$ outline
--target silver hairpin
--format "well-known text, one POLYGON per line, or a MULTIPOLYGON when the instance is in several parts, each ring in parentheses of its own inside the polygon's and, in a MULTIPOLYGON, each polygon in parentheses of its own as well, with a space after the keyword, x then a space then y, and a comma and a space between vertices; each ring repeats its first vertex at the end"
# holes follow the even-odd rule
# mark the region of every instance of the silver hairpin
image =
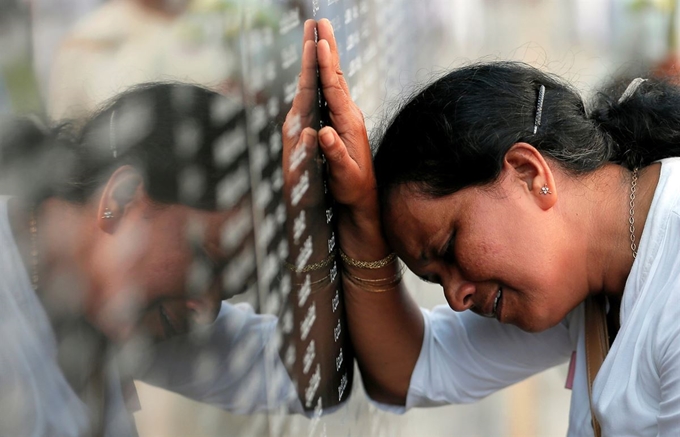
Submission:
POLYGON ((539 89, 539 93, 536 108, 536 113, 533 134, 536 134, 539 126, 541 125, 542 111, 545 93, 545 86, 541 84, 539 89))
POLYGON ((117 158, 117 150, 115 132, 114 128, 114 124, 115 110, 113 110, 110 119, 110 145, 114 160, 115 159, 117 158))
POLYGON ((618 100, 618 104, 621 104, 633 95, 641 84, 647 80, 639 77, 632 80, 626 89, 618 100))

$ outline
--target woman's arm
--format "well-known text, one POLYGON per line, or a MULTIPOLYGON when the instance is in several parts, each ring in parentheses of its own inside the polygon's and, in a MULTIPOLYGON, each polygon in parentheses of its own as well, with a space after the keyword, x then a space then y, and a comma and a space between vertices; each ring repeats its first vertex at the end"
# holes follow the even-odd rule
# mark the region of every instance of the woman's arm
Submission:
MULTIPOLYGON (((319 133, 320 144, 329 165, 329 188, 337 203, 339 247, 351 258, 364 261, 381 260, 392 252, 383 236, 371 153, 362 113, 352 100, 340 67, 338 51, 330 22, 324 18, 318 22, 318 35, 317 54, 322 90, 328 105, 332 127, 324 127, 319 133)), ((350 334, 367 393, 375 400, 386 403, 404 405, 412 373, 421 349, 424 331, 422 314, 402 284, 384 292, 370 292, 358 286, 344 274, 343 279, 344 294, 350 334)), ((397 275, 398 263, 392 263, 382 268, 373 270, 356 268, 344 264, 347 273, 365 279, 383 279, 397 275)))

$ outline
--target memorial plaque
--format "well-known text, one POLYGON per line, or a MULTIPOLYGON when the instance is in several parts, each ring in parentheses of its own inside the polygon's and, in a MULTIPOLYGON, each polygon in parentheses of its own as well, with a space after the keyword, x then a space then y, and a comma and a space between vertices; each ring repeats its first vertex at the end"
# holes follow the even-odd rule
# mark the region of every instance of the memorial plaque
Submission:
MULTIPOLYGON (((320 88, 308 103, 314 109, 309 117, 290 118, 285 132, 282 125, 298 92, 305 20, 327 18, 333 23, 342 68, 353 98, 365 113, 374 114, 386 100, 412 79, 428 46, 429 32, 418 29, 419 5, 407 0, 247 0, 216 2, 153 2, 113 0, 88 7, 65 9, 51 20, 61 37, 40 48, 41 63, 51 62, 48 74, 36 73, 35 83, 43 84, 44 110, 56 122, 66 119, 84 120, 122 92, 142 83, 174 82, 195 84, 216 94, 209 104, 209 124, 202 126, 190 95, 180 90, 171 97, 172 108, 178 115, 170 130, 173 158, 178 164, 177 180, 179 201, 187 205, 201 204, 212 198, 213 209, 227 214, 219 235, 219 247, 228 261, 218 267, 198 251, 190 271, 189 290, 199 292, 210 273, 219 270, 221 296, 234 314, 251 317, 259 331, 246 333, 241 348, 223 358, 213 347, 199 347, 213 334, 201 328, 188 336, 196 363, 192 371, 201 381, 220 381, 225 374, 243 374, 244 383, 223 392, 230 402, 221 402, 219 396, 205 398, 236 413, 267 412, 266 416, 241 417, 211 413, 209 423, 215 435, 342 435, 367 434, 356 424, 372 414, 361 391, 357 400, 348 401, 354 385, 354 358, 346 324, 334 202, 325 184, 326 163, 315 142, 296 148, 289 158, 283 156, 284 141, 298 142, 302 131, 331 124, 320 88), (203 152, 210 157, 210 166, 194 165, 194 157, 203 152), (287 386, 292 388, 296 402, 281 397, 287 386), (206 145, 207 132, 216 133, 206 145)), ((168 423, 145 427, 144 415, 156 402, 145 404, 147 389, 142 392, 142 412, 137 414, 141 435, 194 434, 207 426, 189 413, 185 401, 175 400, 176 406, 153 412, 168 417, 168 423)), ((145 119, 119 113, 115 132, 128 132, 145 119)), ((37 0, 37 11, 59 10, 47 0, 37 0)), ((201 229, 188 229, 186 238, 193 242, 201 229)), ((45 25, 45 17, 35 16, 33 27, 45 25)), ((107 139, 114 122, 102 128, 107 139)), ((163 397, 163 392, 148 390, 149 396, 163 397)))

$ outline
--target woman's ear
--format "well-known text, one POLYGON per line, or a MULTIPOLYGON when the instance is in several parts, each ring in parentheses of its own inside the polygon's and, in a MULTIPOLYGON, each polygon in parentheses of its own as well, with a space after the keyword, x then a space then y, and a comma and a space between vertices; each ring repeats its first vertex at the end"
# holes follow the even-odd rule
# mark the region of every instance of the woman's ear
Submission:
POLYGON ((132 166, 126 165, 117 169, 110 177, 102 192, 98 208, 98 225, 104 232, 113 233, 122 219, 130 210, 134 206, 148 200, 148 196, 144 188, 144 180, 140 173, 132 166))
POLYGON ((520 142, 514 144, 505 154, 502 171, 515 180, 521 183, 526 191, 538 205, 540 207, 545 210, 549 209, 554 206, 557 200, 557 189, 551 168, 538 150, 528 143, 520 142))

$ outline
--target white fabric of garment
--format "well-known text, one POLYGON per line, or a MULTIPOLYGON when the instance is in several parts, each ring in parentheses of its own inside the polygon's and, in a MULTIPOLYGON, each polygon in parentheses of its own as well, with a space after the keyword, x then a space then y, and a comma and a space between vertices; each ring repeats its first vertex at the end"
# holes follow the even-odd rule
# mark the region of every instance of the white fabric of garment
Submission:
MULTIPOLYGON (((89 426, 87 407, 70 387, 57 363, 57 341, 46 313, 32 286, 10 229, 7 208, 8 197, 0 197, 0 436, 45 437, 49 436, 76 437, 84 434, 89 426)), ((149 353, 144 373, 136 376, 148 383, 179 393, 192 399, 213 404, 233 412, 244 414, 284 407, 293 412, 302 412, 302 407, 294 387, 270 339, 274 337, 276 317, 256 314, 248 304, 231 305, 224 302, 216 321, 201 334, 199 341, 178 338, 161 343, 149 353)), ((108 405, 105 432, 106 437, 128 437, 137 435, 133 419, 125 407, 117 364, 111 361, 107 366, 108 405)))
MULTIPOLYGON (((662 160, 660 178, 640 241, 638 254, 626 283, 620 313, 621 328, 594 382, 593 395, 594 409, 605 436, 676 436, 680 431, 680 157, 662 160)), ((569 418, 568 437, 593 437, 586 373, 584 313, 583 303, 575 309, 557 326, 538 334, 526 333, 513 326, 500 324, 496 320, 483 318, 470 312, 456 313, 446 306, 422 311, 425 321, 425 330, 423 346, 411 379, 406 407, 380 406, 390 411, 402 413, 410 408, 472 402, 550 367, 567 361, 576 350, 576 366, 569 418)))

